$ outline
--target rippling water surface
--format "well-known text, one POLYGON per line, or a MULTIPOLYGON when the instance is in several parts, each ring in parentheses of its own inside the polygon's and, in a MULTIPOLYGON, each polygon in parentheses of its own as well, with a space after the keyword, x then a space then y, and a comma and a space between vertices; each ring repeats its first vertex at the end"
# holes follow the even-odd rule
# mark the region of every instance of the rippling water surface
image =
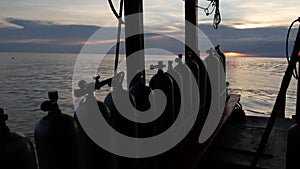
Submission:
MULTIPOLYGON (((230 87, 233 92, 240 93, 242 96, 241 101, 243 104, 244 108, 248 114, 252 114, 254 112, 259 112, 263 114, 263 115, 267 115, 271 112, 280 87, 283 76, 287 66, 287 62, 285 58, 235 58, 233 59, 229 59, 227 63, 227 71, 228 69, 227 80, 231 83, 230 87)), ((286 111, 286 115, 290 117, 295 113, 296 99, 296 81, 294 78, 291 82, 287 95, 286 111)))
MULTIPOLYGON (((47 92, 50 90, 58 90, 59 94, 59 103, 61 110, 65 113, 73 114, 74 110, 72 95, 72 79, 74 67, 78 54, 56 54, 34 53, 0 53, 0 91, 1 95, 0 102, 0 107, 4 108, 9 117, 8 124, 12 130, 28 134, 32 133, 37 122, 45 113, 40 111, 39 107, 42 102, 47 99, 47 92)), ((227 62, 227 79, 230 83, 231 92, 242 94, 241 102, 248 115, 268 115, 272 109, 276 97, 278 92, 282 77, 287 65, 285 58, 230 58, 227 62), (254 112, 261 112, 259 114, 254 112)), ((290 86, 287 97, 286 112, 289 117, 295 112, 296 90, 296 82, 294 79, 290 86)), ((112 56, 104 60, 100 65, 98 71, 102 79, 112 76, 113 72, 114 57, 112 56)), ((149 80, 156 71, 149 70, 149 65, 155 63, 160 60, 166 61, 175 59, 175 56, 147 56, 146 62, 147 70, 147 79, 149 80)), ((102 100, 110 89, 105 87, 96 95, 102 100)), ((120 70, 124 70, 125 66, 120 64, 120 70)), ((91 80, 93 77, 85 77, 91 80)), ((90 59, 95 59, 95 57, 90 57, 90 59)))

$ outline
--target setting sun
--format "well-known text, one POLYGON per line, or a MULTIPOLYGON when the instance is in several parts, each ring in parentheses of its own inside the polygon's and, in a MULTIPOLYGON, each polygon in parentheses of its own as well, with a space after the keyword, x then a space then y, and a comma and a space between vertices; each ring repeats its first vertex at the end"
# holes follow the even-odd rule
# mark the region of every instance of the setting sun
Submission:
POLYGON ((248 54, 234 52, 226 52, 224 53, 226 57, 240 57, 251 56, 248 54))

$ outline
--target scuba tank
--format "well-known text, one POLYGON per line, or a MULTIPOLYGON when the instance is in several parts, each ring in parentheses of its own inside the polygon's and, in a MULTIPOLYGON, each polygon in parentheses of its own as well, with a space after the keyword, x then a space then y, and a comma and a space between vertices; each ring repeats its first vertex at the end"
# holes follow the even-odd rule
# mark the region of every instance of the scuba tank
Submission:
MULTIPOLYGON (((211 48, 205 52, 208 54, 207 59, 206 58, 207 63, 212 62, 216 63, 219 62, 222 64, 223 70, 221 69, 220 68, 215 70, 216 73, 213 78, 217 77, 218 79, 222 79, 224 78, 220 77, 223 73, 226 77, 226 59, 225 55, 221 52, 220 47, 218 44, 215 48, 211 48)), ((246 115, 240 102, 239 102, 235 105, 234 110, 233 110, 229 119, 230 122, 237 123, 242 122, 246 119, 246 115)), ((224 81, 219 81, 219 86, 223 86, 225 87, 226 99, 227 101, 229 98, 228 90, 229 82, 227 82, 226 83, 225 76, 224 81)), ((217 90, 221 90, 218 92, 222 93, 225 92, 220 88, 217 90)))
POLYGON ((200 124, 198 124, 196 129, 198 133, 200 132, 204 124, 210 108, 211 98, 211 88, 210 81, 208 75, 208 73, 202 60, 198 57, 192 58, 192 53, 190 53, 188 57, 186 56, 185 60, 185 64, 188 66, 192 73, 193 74, 198 86, 193 86, 192 87, 192 91, 199 91, 200 100, 199 107, 199 112, 198 116, 199 120, 196 121, 200 124), (195 90, 195 87, 199 88, 195 90))
POLYGON ((221 53, 220 47, 218 44, 215 48, 215 50, 217 53, 222 63, 224 69, 225 75, 226 73, 226 57, 224 53, 222 51, 221 53))
MULTIPOLYGON (((156 135, 160 134, 166 130, 173 124, 177 117, 179 113, 180 107, 180 100, 181 100, 179 88, 175 80, 176 79, 173 79, 171 75, 166 72, 163 72, 163 68, 167 65, 164 65, 162 61, 158 61, 158 65, 150 65, 150 69, 158 69, 157 74, 154 75, 151 79, 149 83, 150 88, 153 90, 158 89, 163 91, 166 97, 167 101, 166 106, 163 113, 162 114, 159 118, 155 120, 156 130, 155 135, 156 135)), ((159 102, 161 101, 159 100, 155 100, 159 102)))
POLYGON ((49 100, 45 101, 41 104, 41 110, 49 113, 46 116, 42 117, 36 126, 34 133, 34 135, 36 146, 37 154, 39 162, 39 169, 81 169, 85 167, 82 166, 82 160, 79 156, 79 147, 81 146, 78 141, 79 129, 73 118, 70 116, 62 113, 57 103, 58 97, 58 91, 48 91, 49 100))
MULTIPOLYGON (((124 77, 124 73, 120 71, 115 77, 111 78, 109 83, 102 82, 98 82, 100 77, 96 78, 96 83, 87 83, 81 80, 78 85, 80 89, 74 91, 75 96, 78 97, 86 95, 85 99, 80 103, 77 109, 75 114, 75 118, 79 125, 78 117, 81 113, 98 114, 98 110, 93 109, 95 103, 97 103, 102 115, 108 124, 115 130, 123 134, 128 135, 132 137, 136 137, 137 133, 137 125, 136 127, 132 121, 132 127, 128 122, 120 113, 117 103, 118 102, 123 100, 117 100, 125 97, 129 98, 130 102, 134 105, 134 100, 128 92, 122 88, 122 84, 124 77), (110 87, 113 86, 113 91, 109 93, 103 102, 97 101, 93 94, 94 90, 98 90, 106 84, 108 84, 110 87)), ((83 144, 87 146, 85 154, 87 154, 88 160, 88 165, 87 169, 97 169, 101 167, 109 169, 119 169, 124 168, 139 169, 139 160, 130 158, 122 157, 111 153, 98 146, 85 132, 81 126, 81 140, 83 140, 83 144)), ((115 137, 105 138, 106 139, 110 139, 112 144, 113 144, 115 137)))
MULTIPOLYGON (((158 69, 157 73, 150 79, 149 85, 152 90, 158 89, 163 91, 166 96, 167 100, 166 107, 162 115, 156 120, 155 124, 158 128, 156 132, 157 135, 167 130, 170 126, 174 124, 175 121, 178 117, 180 110, 184 110, 182 102, 183 100, 181 94, 182 90, 182 78, 180 74, 173 69, 173 62, 168 60, 168 67, 167 72, 163 72, 163 69, 165 66, 162 61, 158 61, 158 65, 151 65, 149 69, 158 69)), ((152 163, 148 162, 152 168, 169 168, 172 161, 173 155, 176 154, 176 149, 174 148, 152 159, 152 163)), ((177 133, 175 131, 170 139, 170 142, 174 142, 175 138, 177 137, 177 133)))
MULTIPOLYGON (((179 54, 175 61, 177 64, 171 72, 169 69, 170 74, 177 74, 177 76, 181 83, 180 85, 181 97, 185 99, 183 99, 181 100, 181 104, 183 107, 183 112, 188 112, 193 111, 193 97, 192 82, 193 74, 187 65, 183 63, 182 58, 182 54, 179 54), (170 73, 173 72, 175 73, 170 73), (183 83, 184 82, 186 83, 183 83)), ((176 75, 173 76, 176 77, 176 75)))
MULTIPOLYGON (((82 100, 83 105, 87 106, 90 103, 92 103, 92 101, 97 101, 97 105, 105 119, 105 120, 109 121, 111 114, 109 110, 106 105, 102 102, 97 100, 96 99, 94 96, 94 92, 95 90, 99 90, 104 86, 106 85, 111 86, 112 78, 107 79, 102 81, 98 81, 100 80, 100 76, 96 76, 98 77, 95 77, 95 83, 87 83, 86 81, 82 80, 78 82, 78 87, 81 88, 74 91, 74 96, 78 98, 85 96, 84 100, 82 100)), ((74 115, 76 120, 77 122, 76 111, 74 115)))
POLYGON ((128 91, 123 89, 122 85, 124 78, 125 72, 121 72, 117 74, 113 77, 112 84, 112 88, 113 88, 112 92, 108 94, 104 100, 104 104, 108 107, 111 113, 110 123, 109 123, 111 127, 112 127, 119 132, 125 135, 132 137, 138 137, 138 133, 137 129, 138 129, 137 123, 133 122, 129 120, 120 113, 120 111, 133 111, 132 114, 134 113, 135 109, 132 109, 136 106, 135 101, 133 97, 128 91), (129 104, 133 105, 131 109, 127 109, 129 104), (129 99, 129 102, 125 102, 129 99))
MULTIPOLYGON (((226 77, 224 77, 222 76, 224 75, 226 76, 226 70, 225 59, 226 59, 224 54, 220 51, 219 46, 219 45, 214 48, 211 48, 205 52, 208 54, 208 55, 205 60, 208 65, 218 64, 223 66, 215 66, 213 74, 210 76, 214 76, 209 78, 214 79, 214 78, 219 79, 224 79, 224 81, 222 80, 223 81, 218 80, 219 84, 220 82, 219 86, 226 86, 226 77)), ((223 92, 222 90, 221 92, 223 92)))
POLYGON ((129 90, 130 93, 133 97, 136 103, 136 109, 140 111, 144 111, 148 110, 151 106, 148 96, 150 95, 151 91, 150 87, 146 86, 143 82, 138 81, 135 85, 132 85, 129 90))
MULTIPOLYGON (((172 168, 176 169, 185 168, 192 168, 194 164, 195 159, 193 158, 198 158, 197 155, 201 149, 198 142, 199 134, 201 130, 200 122, 205 122, 205 119, 202 119, 203 115, 203 106, 198 106, 200 101, 198 97, 201 97, 195 91, 200 91, 195 88, 199 86, 200 72, 199 65, 195 61, 187 59, 187 63, 183 63, 182 58, 182 54, 179 54, 175 61, 178 63, 173 70, 171 62, 169 62, 169 68, 166 74, 170 74, 176 82, 178 89, 181 93, 174 92, 175 101, 176 100, 181 97, 181 104, 175 103, 181 105, 180 109, 181 113, 178 117, 181 122, 183 128, 187 127, 190 123, 191 118, 195 118, 195 122, 184 138, 174 147, 168 151, 162 154, 157 157, 159 166, 159 168, 172 168), (181 155, 186 154, 186 157, 181 155)), ((175 131, 180 133, 181 135, 181 131, 175 131)), ((175 137, 177 134, 175 132, 175 137)))
POLYGON ((181 106, 180 107, 182 101, 181 96, 182 86, 183 85, 182 80, 182 76, 177 72, 173 69, 173 61, 168 61, 168 68, 166 74, 168 76, 172 79, 173 83, 174 92, 173 94, 174 100, 173 105, 174 103, 174 109, 177 111, 181 106))
POLYGON ((6 125, 6 120, 8 120, 8 115, 4 114, 4 110, 0 108, 0 162, 1 168, 8 169, 37 169, 37 163, 33 146, 30 140, 23 135, 18 133, 12 132, 10 130, 6 125))
MULTIPOLYGON (((131 84, 132 87, 130 87, 129 92, 131 96, 132 96, 135 103, 135 109, 142 112, 143 113, 145 113, 145 111, 150 111, 146 113, 150 113, 153 114, 156 112, 151 112, 151 110, 154 111, 155 111, 155 107, 150 104, 155 102, 154 101, 153 93, 150 87, 146 86, 143 81, 138 81, 135 85, 131 84)), ((152 137, 154 134, 155 136, 154 129, 154 123, 150 122, 146 123, 138 123, 134 122, 134 126, 135 124, 137 128, 137 138, 145 138, 152 137)), ((141 78, 136 78, 139 79, 143 79, 141 78)))
MULTIPOLYGON (((111 113, 111 117, 108 123, 112 128, 120 133, 129 137, 135 137, 133 138, 141 137, 143 133, 138 126, 139 124, 131 120, 135 119, 130 120, 123 115, 122 112, 127 111, 126 114, 131 113, 133 116, 136 111, 136 103, 134 98, 131 93, 126 90, 122 87, 123 82, 125 73, 123 72, 119 72, 112 78, 112 82, 111 86, 113 91, 109 93, 104 100, 104 103, 108 108, 111 113)), ((118 169, 127 168, 136 169, 140 168, 139 166, 140 161, 138 159, 134 159, 111 154, 110 157, 111 168, 118 169)), ((140 110, 144 110, 146 108, 142 106, 144 105, 139 105, 140 110)), ((112 142, 116 139, 115 138, 111 138, 112 142)), ((141 98, 141 95, 137 96, 141 98)))
POLYGON ((86 163, 84 167, 86 169, 98 169, 102 167, 105 168, 116 168, 111 166, 111 155, 100 147, 92 140, 91 140, 82 127, 79 121, 77 113, 80 112, 86 113, 88 114, 95 110, 92 108, 94 103, 96 103, 101 113, 105 120, 109 122, 111 114, 107 106, 102 102, 95 99, 94 92, 96 90, 100 90, 104 86, 108 84, 110 87, 111 79, 109 79, 99 82, 100 76, 95 77, 95 83, 88 83, 83 80, 79 81, 78 85, 79 89, 75 90, 74 93, 75 97, 79 98, 85 96, 83 100, 80 103, 74 114, 74 118, 76 122, 79 127, 80 134, 79 135, 79 140, 81 144, 81 151, 82 157, 86 163))

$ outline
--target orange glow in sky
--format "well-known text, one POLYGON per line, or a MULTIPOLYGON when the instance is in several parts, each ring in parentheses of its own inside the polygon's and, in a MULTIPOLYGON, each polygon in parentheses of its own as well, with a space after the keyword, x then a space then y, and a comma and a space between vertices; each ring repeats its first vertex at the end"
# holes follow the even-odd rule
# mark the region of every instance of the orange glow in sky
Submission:
POLYGON ((235 57, 241 57, 250 56, 252 55, 242 53, 232 52, 225 52, 225 54, 224 52, 225 56, 230 58, 235 57))

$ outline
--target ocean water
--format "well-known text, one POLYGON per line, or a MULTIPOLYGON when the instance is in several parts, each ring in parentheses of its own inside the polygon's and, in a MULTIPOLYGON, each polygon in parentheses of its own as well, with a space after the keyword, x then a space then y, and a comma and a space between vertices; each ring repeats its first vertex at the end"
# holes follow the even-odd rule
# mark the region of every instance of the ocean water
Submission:
MULTIPOLYGON (((0 107, 4 109, 9 116, 8 125, 14 131, 19 131, 31 137, 35 126, 39 119, 46 114, 39 109, 41 103, 47 99, 47 93, 50 89, 59 91, 59 103, 62 113, 73 114, 74 110, 72 94, 72 78, 75 64, 77 60, 78 54, 57 54, 35 53, 0 53, 0 91, 1 95, 0 100, 0 107)), ((272 109, 281 83, 281 80, 287 66, 286 58, 242 57, 240 58, 228 58, 227 63, 227 80, 230 84, 230 92, 241 94, 241 102, 246 113, 250 115, 268 116, 272 109)), ((295 113, 296 99, 296 80, 293 79, 287 95, 286 116, 289 117, 295 113)), ((106 58, 100 65, 97 72, 101 75, 101 79, 113 76, 114 59, 113 55, 106 58)), ((176 56, 147 56, 146 60, 147 76, 148 81, 156 72, 155 70, 149 70, 149 65, 157 63, 160 60, 167 62, 169 60, 174 60, 176 56)), ((106 94, 111 90, 107 86, 96 93, 100 100, 105 98, 106 94)), ((119 70, 124 70, 126 66, 121 64, 119 70)), ((95 59, 93 56, 89 59, 95 59)), ((84 77, 92 79, 93 77, 84 77)))

